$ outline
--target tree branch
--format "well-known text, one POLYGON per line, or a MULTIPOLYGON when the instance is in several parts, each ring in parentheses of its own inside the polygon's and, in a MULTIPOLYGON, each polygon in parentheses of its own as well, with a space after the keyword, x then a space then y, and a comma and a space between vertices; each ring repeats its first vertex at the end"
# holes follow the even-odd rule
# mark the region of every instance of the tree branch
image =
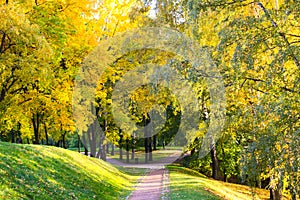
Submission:
POLYGON ((294 37, 296 37, 300 38, 300 35, 290 34, 286 34, 286 35, 294 37))
MULTIPOLYGON (((269 13, 266 8, 265 8, 261 2, 257 2, 257 4, 263 11, 272 24, 274 28, 278 28, 278 26, 276 22, 272 19, 269 13)), ((300 69, 300 65, 299 61, 293 52, 289 49, 288 52, 289 50, 290 55, 293 59, 295 64, 298 68, 299 69, 300 69)), ((287 46, 290 46, 290 42, 287 39, 284 33, 283 32, 279 32, 279 34, 283 39, 287 46)))
POLYGON ((5 43, 6 33, 2 31, 1 31, 3 35, 2 36, 0 48, 0 55, 3 51, 5 43))
MULTIPOLYGON (((249 80, 257 82, 261 82, 266 83, 266 81, 261 79, 249 77, 245 77, 247 78, 244 78, 244 80, 240 87, 243 87, 246 81, 249 80)), ((282 87, 278 87, 281 89, 288 92, 294 93, 298 93, 298 92, 285 86, 280 86, 282 87)), ((261 91, 258 89, 251 87, 254 89, 260 92, 268 94, 267 93, 269 92, 265 92, 261 91)))

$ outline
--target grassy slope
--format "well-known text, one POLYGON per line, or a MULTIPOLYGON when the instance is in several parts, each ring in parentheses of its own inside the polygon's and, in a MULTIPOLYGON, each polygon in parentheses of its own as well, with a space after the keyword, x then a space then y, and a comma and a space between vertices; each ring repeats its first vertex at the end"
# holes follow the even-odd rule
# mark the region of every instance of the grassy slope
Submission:
POLYGON ((0 142, 0 199, 90 199, 117 199, 121 197, 126 197, 130 192, 138 176, 131 172, 131 175, 125 174, 113 166, 98 159, 90 158, 75 152, 70 151, 59 148, 33 145, 18 145, 0 142))
POLYGON ((208 199, 215 200, 222 199, 239 200, 262 199, 268 199, 269 195, 268 190, 258 189, 255 190, 256 194, 253 197, 253 190, 247 186, 235 184, 226 183, 206 178, 205 176, 192 170, 186 168, 175 166, 168 166, 170 173, 170 181, 171 183, 170 188, 171 192, 170 196, 172 200, 182 200, 186 199, 190 200, 195 199, 208 199))

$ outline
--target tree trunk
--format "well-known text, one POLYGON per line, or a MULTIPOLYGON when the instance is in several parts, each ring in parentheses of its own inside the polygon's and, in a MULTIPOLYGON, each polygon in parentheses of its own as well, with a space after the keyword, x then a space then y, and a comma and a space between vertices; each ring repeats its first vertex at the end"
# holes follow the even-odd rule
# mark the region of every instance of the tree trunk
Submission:
POLYGON ((107 144, 106 147, 106 154, 109 154, 109 148, 110 144, 107 144))
POLYGON ((40 116, 37 112, 36 114, 33 114, 32 119, 33 126, 34 130, 34 142, 32 143, 36 144, 39 144, 39 130, 40 120, 40 116))
POLYGON ((112 144, 111 151, 111 155, 114 156, 114 144, 112 144))
POLYGON ((212 177, 217 180, 218 178, 218 168, 219 168, 217 155, 215 143, 214 144, 213 142, 211 151, 212 167, 212 177))
POLYGON ((192 148, 191 153, 191 155, 194 155, 196 150, 195 148, 192 148))
POLYGON ((15 141, 19 144, 22 144, 23 143, 20 129, 21 129, 21 125, 19 121, 17 127, 17 141, 15 141))
POLYGON ((145 163, 148 163, 148 152, 149 154, 148 147, 148 139, 146 136, 144 139, 145 154, 145 163))
POLYGON ((88 156, 88 149, 85 147, 84 146, 85 155, 88 156))
POLYGON ((97 118, 92 125, 91 123, 90 129, 89 127, 88 132, 88 138, 90 146, 90 155, 91 157, 95 157, 96 155, 96 129, 95 125, 96 127, 95 123, 99 123, 98 122, 97 118))
POLYGON ((104 132, 99 132, 101 133, 100 138, 102 139, 100 139, 102 147, 101 148, 102 152, 101 150, 100 159, 101 159, 105 161, 106 161, 106 154, 108 151, 108 147, 107 149, 108 145, 106 143, 105 138, 105 134, 107 130, 107 120, 105 120, 104 123, 104 132))
POLYGON ((46 123, 44 123, 44 128, 46 141, 46 145, 49 145, 49 141, 48 136, 46 123))
POLYGON ((135 134, 134 132, 131 136, 131 159, 134 160, 135 158, 135 153, 136 139, 135 134))
POLYGON ((135 148, 134 150, 135 144, 134 137, 132 137, 132 141, 131 150, 131 160, 134 160, 135 156, 135 148))
POLYGON ((11 132, 11 142, 14 143, 15 143, 15 131, 13 130, 9 131, 11 132))
MULTIPOLYGON (((282 200, 283 198, 281 190, 281 187, 280 189, 278 183, 276 188, 271 187, 270 190, 270 200, 282 200)), ((271 182, 273 178, 271 175, 270 179, 270 183, 271 182)))
POLYGON ((157 135, 154 135, 153 138, 153 150, 157 150, 157 135))
POLYGON ((126 163, 129 163, 129 140, 127 137, 126 142, 126 163))
POLYGON ((87 145, 86 141, 87 143, 84 132, 82 135, 82 139, 84 147, 85 155, 88 156, 88 153, 87 145))
POLYGON ((105 151, 107 144, 103 144, 102 149, 102 151, 100 155, 101 155, 100 158, 105 161, 106 161, 106 151, 105 151))
POLYGON ((100 139, 99 144, 99 148, 96 156, 94 157, 98 158, 101 158, 102 153, 103 149, 101 148, 103 148, 101 138, 100 139))
POLYGON ((119 154, 120 158, 119 156, 120 160, 123 160, 123 155, 122 148, 122 144, 123 140, 121 139, 123 139, 123 135, 120 135, 119 146, 119 154))
MULTIPOLYGON (((227 178, 226 167, 224 167, 223 176, 223 181, 226 182, 227 182, 227 178)), ((225 153, 222 143, 221 145, 222 154, 223 160, 225 157, 225 153)))
POLYGON ((80 142, 81 144, 80 137, 80 136, 77 132, 77 140, 78 138, 77 144, 78 152, 81 153, 81 149, 80 142))
POLYGON ((64 130, 64 133, 62 135, 62 147, 65 149, 67 149, 65 137, 66 136, 66 132, 64 130))
POLYGON ((278 189, 270 189, 270 200, 282 200, 283 199, 281 191, 278 189))
MULTIPOLYGON (((100 130, 97 130, 98 125, 97 127, 98 123, 98 119, 96 116, 96 118, 90 126, 88 130, 88 134, 89 138, 88 136, 90 147, 90 155, 91 157, 95 157, 96 156, 97 146, 97 132, 100 130)), ((93 103, 91 103, 91 109, 92 113, 98 114, 98 110, 96 109, 95 111, 95 106, 94 108, 93 103)), ((100 139, 101 141, 101 138, 100 139)))
POLYGON ((103 159, 103 154, 105 154, 105 148, 103 144, 103 142, 104 138, 101 136, 100 136, 98 151, 96 157, 102 159, 103 160, 106 158, 103 159))
POLYGON ((149 161, 153 161, 152 152, 152 137, 149 137, 149 143, 148 141, 149 147, 148 151, 149 149, 149 161))

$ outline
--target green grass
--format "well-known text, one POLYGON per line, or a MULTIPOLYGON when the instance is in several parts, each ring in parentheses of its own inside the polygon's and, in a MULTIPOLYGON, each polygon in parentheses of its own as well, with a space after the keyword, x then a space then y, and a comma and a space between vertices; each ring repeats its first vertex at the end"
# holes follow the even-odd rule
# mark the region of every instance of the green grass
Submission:
POLYGON ((174 165, 170 165, 168 168, 170 172, 170 191, 170 198, 173 200, 185 200, 199 199, 203 200, 207 199, 216 200, 220 199, 237 200, 265 199, 268 199, 269 195, 268 190, 260 189, 252 189, 247 186, 236 184, 227 183, 206 178, 205 176, 193 170, 174 165))
MULTIPOLYGON (((162 150, 164 149, 158 149, 160 150, 153 151, 152 154, 152 161, 148 161, 148 163, 154 163, 159 162, 163 159, 175 153, 181 152, 179 151, 181 150, 172 149, 168 149, 162 150)), ((145 163, 145 153, 142 151, 136 151, 135 154, 135 158, 138 158, 139 165, 145 163)), ((126 151, 123 151, 123 160, 120 160, 119 157, 119 150, 118 148, 115 152, 115 153, 113 156, 109 154, 107 155, 110 157, 123 162, 125 163, 126 161, 126 151)), ((134 164, 136 160, 132 160, 131 157, 131 150, 129 153, 129 163, 134 164)))
POLYGON ((199 200, 197 199, 206 200, 220 200, 221 198, 206 190, 204 185, 200 180, 204 178, 203 174, 201 178, 201 176, 195 172, 191 170, 174 166, 168 166, 168 168, 170 172, 170 199, 175 200, 199 200))
POLYGON ((88 157, 75 152, 54 147, 33 145, 19 145, 0 142, 0 199, 66 199, 121 199, 130 194, 136 181, 144 171, 141 169, 128 169, 116 168, 109 164, 98 159, 88 157))

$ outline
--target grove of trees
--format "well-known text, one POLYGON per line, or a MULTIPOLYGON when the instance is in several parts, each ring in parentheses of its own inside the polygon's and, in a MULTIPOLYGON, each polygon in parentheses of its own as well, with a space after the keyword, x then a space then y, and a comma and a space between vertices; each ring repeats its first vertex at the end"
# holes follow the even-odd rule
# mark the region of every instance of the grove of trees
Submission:
MULTIPOLYGON (((220 180, 240 183, 270 189, 270 199, 279 200, 285 196, 294 200, 300 198, 300 102, 300 4, 298 0, 264 0, 260 1, 244 0, 180 0, 176 1, 166 0, 127 0, 121 1, 99 0, 2 0, 0 6, 0 140, 16 143, 29 143, 61 146, 67 148, 71 140, 77 139, 79 145, 82 140, 91 155, 105 160, 107 146, 109 142, 129 150, 138 146, 144 147, 150 161, 152 152, 160 145, 168 144, 178 134, 183 134, 182 140, 176 143, 187 143, 184 151, 192 153, 182 161, 187 166, 220 180), (210 154, 199 159, 200 148, 210 123, 211 113, 211 99, 204 74, 192 72, 193 66, 187 61, 171 52, 158 49, 140 49, 121 56, 108 66, 98 82, 92 109, 95 116, 81 116, 82 121, 74 121, 72 102, 74 83, 85 59, 99 43, 121 33, 145 27, 166 27, 186 35, 207 51, 220 73, 225 88, 226 104, 225 124, 220 134, 220 138, 212 144, 210 154), (130 116, 140 127, 147 126, 151 121, 151 110, 154 105, 158 105, 157 114, 166 123, 158 127, 158 135, 149 135, 144 129, 146 139, 138 140, 134 129, 118 127, 113 115, 112 100, 113 90, 128 71, 143 63, 149 63, 157 65, 168 65, 190 81, 199 101, 199 129, 196 135, 191 136, 186 133, 178 133, 179 125, 185 126, 181 120, 182 112, 180 103, 168 88, 160 85, 143 85, 130 96, 127 109, 130 116), (95 121, 91 124, 87 123, 89 118, 95 121)), ((83 106, 75 109, 85 109, 83 106)))

